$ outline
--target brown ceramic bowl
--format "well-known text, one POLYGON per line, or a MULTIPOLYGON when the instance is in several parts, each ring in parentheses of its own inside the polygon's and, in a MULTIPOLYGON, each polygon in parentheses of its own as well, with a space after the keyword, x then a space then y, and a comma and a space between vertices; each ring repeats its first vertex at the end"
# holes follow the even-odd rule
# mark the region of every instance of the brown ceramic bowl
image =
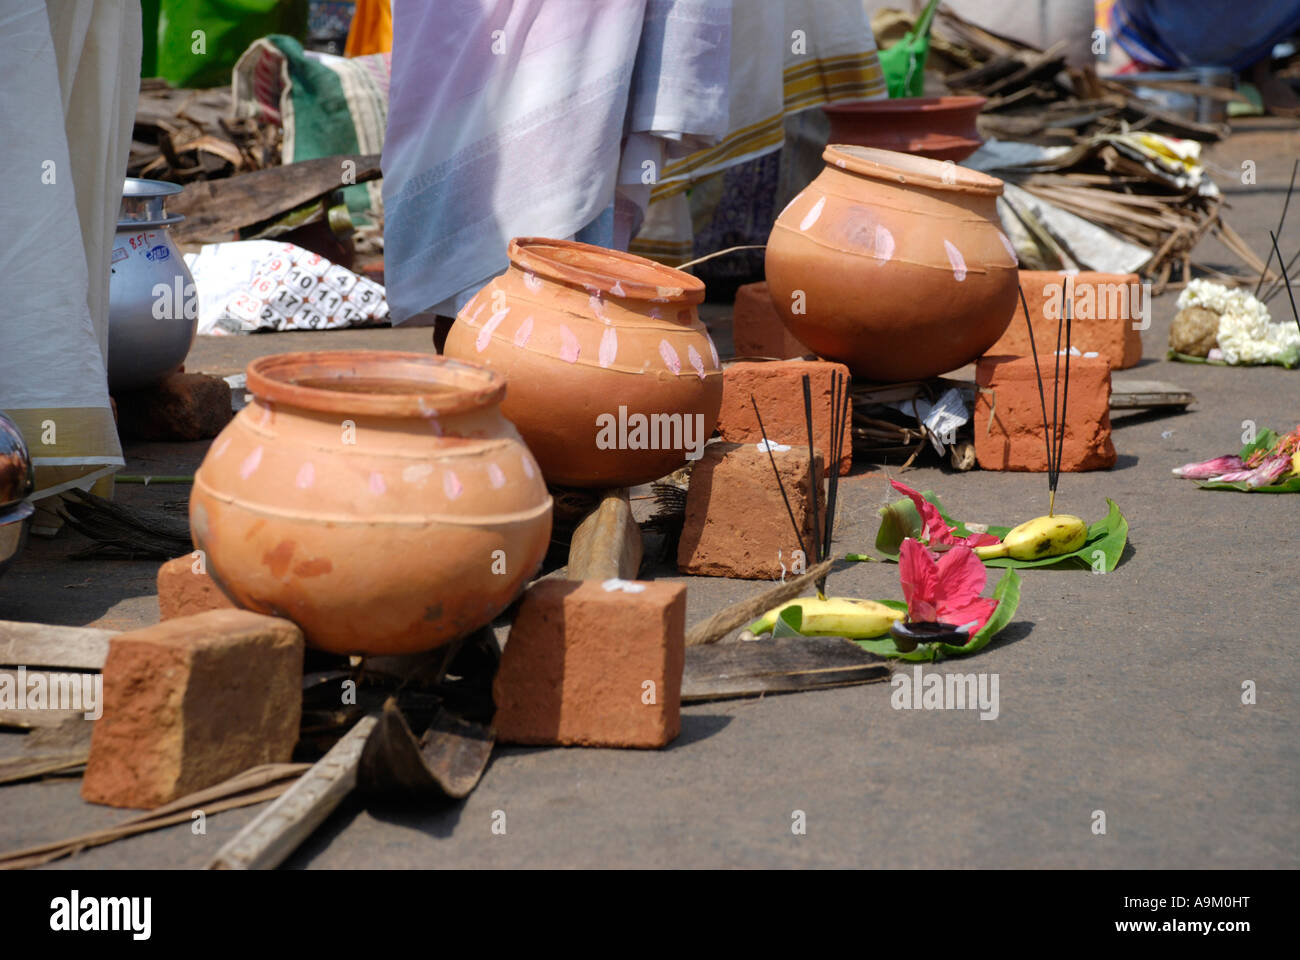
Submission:
POLYGON ((485 625, 512 601, 540 565, 549 541, 552 502, 534 460, 498 406, 506 384, 499 375, 480 367, 430 355, 389 351, 321 351, 263 357, 248 366, 248 387, 254 398, 216 438, 197 473, 189 505, 194 546, 206 553, 206 570, 237 606, 294 620, 313 646, 336 653, 403 654, 431 649, 485 625))
POLYGON ((961 162, 983 144, 976 126, 976 119, 987 100, 977 96, 943 96, 935 97, 903 98, 829 104, 822 108, 830 122, 830 143, 855 145, 912 154, 941 161, 961 162))
POLYGON ((695 309, 706 293, 702 282, 688 274, 631 254, 575 242, 538 238, 517 238, 509 246, 510 268, 479 291, 460 313, 445 344, 445 355, 479 363, 504 375, 508 385, 502 411, 519 429, 549 482, 574 487, 621 487, 654 480, 683 465, 713 432, 721 403, 722 377, 717 352, 695 309))
POLYGON ((1003 182, 978 171, 917 156, 850 145, 827 146, 824 171, 781 213, 770 235, 765 256, 767 282, 772 301, 792 335, 822 356, 848 364, 855 377, 882 383, 923 379, 949 372, 981 356, 1006 330, 1016 306, 1018 273, 1014 249, 1002 231, 996 204, 1003 182))

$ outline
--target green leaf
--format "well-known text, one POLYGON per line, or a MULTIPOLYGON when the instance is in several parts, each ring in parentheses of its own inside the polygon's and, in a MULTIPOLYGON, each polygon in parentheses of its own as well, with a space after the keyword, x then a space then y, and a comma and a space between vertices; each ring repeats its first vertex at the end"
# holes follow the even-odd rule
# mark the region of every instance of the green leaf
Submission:
MULTIPOLYGON (((920 643, 915 650, 906 653, 899 651, 892 636, 854 641, 863 649, 881 656, 913 662, 933 661, 946 656, 952 657, 970 655, 980 650, 1011 621, 1017 611, 1020 598, 1021 577, 1013 570, 1008 570, 999 580, 993 595, 999 602, 993 614, 981 629, 963 646, 944 643, 920 643)), ((906 604, 900 601, 880 600, 879 602, 897 610, 906 611, 906 604)))
POLYGON ((1248 363, 1230 364, 1223 360, 1210 360, 1206 358, 1189 355, 1170 349, 1167 353, 1167 359, 1180 362, 1195 363, 1222 366, 1236 366, 1240 367, 1274 365, 1290 369, 1300 366, 1300 351, 1290 348, 1273 360, 1256 363, 1248 363))
POLYGON ((1232 482, 1212 482, 1206 481, 1198 482, 1198 486, 1204 489, 1219 490, 1232 490, 1251 493, 1283 493, 1300 492, 1300 476, 1293 476, 1281 482, 1265 486, 1251 487, 1244 481, 1232 482))
POLYGON ((795 605, 784 608, 778 615, 772 633, 772 638, 795 637, 801 637, 802 607, 795 605))
MULTIPOLYGON (((1006 557, 983 561, 987 567, 1017 569, 1022 568, 1051 567, 1092 569, 1094 551, 1101 550, 1104 560, 1104 572, 1112 572, 1118 564, 1127 541, 1128 524, 1116 504, 1107 497, 1108 513, 1103 519, 1090 525, 1087 538, 1082 547, 1072 553, 1033 560, 1022 560, 1006 557)), ((902 540, 908 536, 917 537, 921 531, 920 515, 910 498, 905 497, 878 510, 882 518, 876 541, 876 549, 888 560, 897 561, 902 540)), ((966 537, 973 532, 963 523, 952 520, 933 491, 923 491, 922 496, 937 507, 941 515, 957 536, 966 537)), ((987 532, 1002 539, 1011 530, 1011 526, 988 525, 987 532)))

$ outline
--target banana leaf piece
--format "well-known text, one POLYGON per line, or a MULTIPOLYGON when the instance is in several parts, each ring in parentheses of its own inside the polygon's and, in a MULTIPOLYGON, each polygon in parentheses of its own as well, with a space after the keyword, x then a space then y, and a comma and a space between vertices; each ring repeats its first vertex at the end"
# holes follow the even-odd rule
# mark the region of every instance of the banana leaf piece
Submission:
MULTIPOLYGON (((1300 476, 1293 476, 1276 483, 1264 486, 1252 487, 1245 481, 1199 481, 1198 486, 1205 489, 1220 490, 1231 490, 1254 493, 1281 493, 1300 492, 1300 476)), ((1239 453, 1240 459, 1245 460, 1257 452, 1270 450, 1278 443, 1279 435, 1269 427, 1258 432, 1254 441, 1244 446, 1239 453)))
MULTIPOLYGON (((969 655, 979 651, 1012 620, 1018 608, 1020 597, 1021 579, 1014 569, 1009 569, 998 582, 993 595, 999 602, 991 617, 969 642, 962 646, 945 643, 921 643, 914 650, 906 653, 899 651, 892 636, 854 641, 863 649, 881 656, 909 661, 933 661, 948 657, 969 655)), ((906 611, 906 603, 894 600, 881 600, 880 602, 894 609, 906 611)))
POLYGON ((1293 350, 1286 353, 1277 359, 1261 363, 1243 364, 1230 364, 1222 360, 1211 360, 1207 358, 1190 355, 1170 349, 1167 352, 1167 359, 1180 362, 1193 363, 1222 366, 1257 366, 1274 365, 1281 366, 1287 369, 1293 369, 1300 365, 1300 354, 1293 350))
MULTIPOLYGON (((1096 552, 1100 551, 1103 563, 1102 572, 1110 573, 1118 566, 1127 540, 1128 523, 1116 504, 1107 497, 1108 513, 1103 519, 1089 525, 1087 538, 1083 546, 1072 553, 1032 560, 1022 560, 1006 557, 984 561, 987 567, 1014 568, 1058 567, 1064 569, 1093 569, 1096 552)), ((876 549, 886 560, 897 561, 901 544, 906 537, 918 537, 922 530, 922 520, 910 498, 905 497, 882 508, 879 512, 882 518, 875 542, 876 549)), ((923 491, 922 496, 937 507, 944 520, 957 536, 966 537, 975 532, 962 523, 951 518, 933 491, 923 491)), ((986 531, 1002 539, 1013 527, 989 525, 986 531)), ((858 559, 860 555, 849 555, 848 559, 858 559)))

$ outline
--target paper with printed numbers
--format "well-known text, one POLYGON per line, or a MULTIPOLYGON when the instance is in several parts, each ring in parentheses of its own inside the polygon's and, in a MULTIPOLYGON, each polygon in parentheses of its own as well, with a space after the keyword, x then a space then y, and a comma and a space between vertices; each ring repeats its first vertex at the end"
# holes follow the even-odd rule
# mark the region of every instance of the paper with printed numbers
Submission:
POLYGON ((387 323, 389 316, 385 288, 315 253, 290 243, 260 240, 205 245, 199 253, 185 256, 194 277, 200 303, 198 333, 222 335, 274 330, 331 329, 387 323))

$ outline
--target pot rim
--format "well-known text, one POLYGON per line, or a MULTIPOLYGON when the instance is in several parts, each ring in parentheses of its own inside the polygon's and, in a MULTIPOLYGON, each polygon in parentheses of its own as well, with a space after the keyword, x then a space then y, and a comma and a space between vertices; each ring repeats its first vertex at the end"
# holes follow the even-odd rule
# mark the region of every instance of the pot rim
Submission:
POLYGON ((497 372, 469 362, 433 354, 384 350, 330 350, 283 353, 265 356, 252 361, 246 369, 247 389, 261 400, 323 413, 400 418, 418 417, 425 418, 467 412, 499 404, 506 391, 506 379, 497 372), (349 392, 299 384, 294 380, 306 376, 344 380, 355 376, 415 378, 424 373, 430 385, 450 389, 432 393, 405 393, 383 394, 349 392))
POLYGON ((535 237, 518 237, 510 240, 507 253, 511 263, 518 268, 552 280, 601 292, 620 299, 697 304, 703 301, 706 287, 701 280, 685 272, 634 254, 575 241, 535 237), (602 268, 601 259, 618 261, 639 273, 636 277, 621 276, 602 268))
POLYGON ((974 108, 977 112, 987 102, 987 98, 978 96, 946 96, 940 96, 857 101, 841 101, 823 105, 822 110, 829 114, 848 114, 960 112, 974 108))
POLYGON ((912 154, 847 144, 829 144, 822 155, 829 168, 844 170, 876 180, 902 185, 912 185, 927 189, 995 197, 1003 194, 1003 182, 987 174, 951 163, 935 160, 912 154))

